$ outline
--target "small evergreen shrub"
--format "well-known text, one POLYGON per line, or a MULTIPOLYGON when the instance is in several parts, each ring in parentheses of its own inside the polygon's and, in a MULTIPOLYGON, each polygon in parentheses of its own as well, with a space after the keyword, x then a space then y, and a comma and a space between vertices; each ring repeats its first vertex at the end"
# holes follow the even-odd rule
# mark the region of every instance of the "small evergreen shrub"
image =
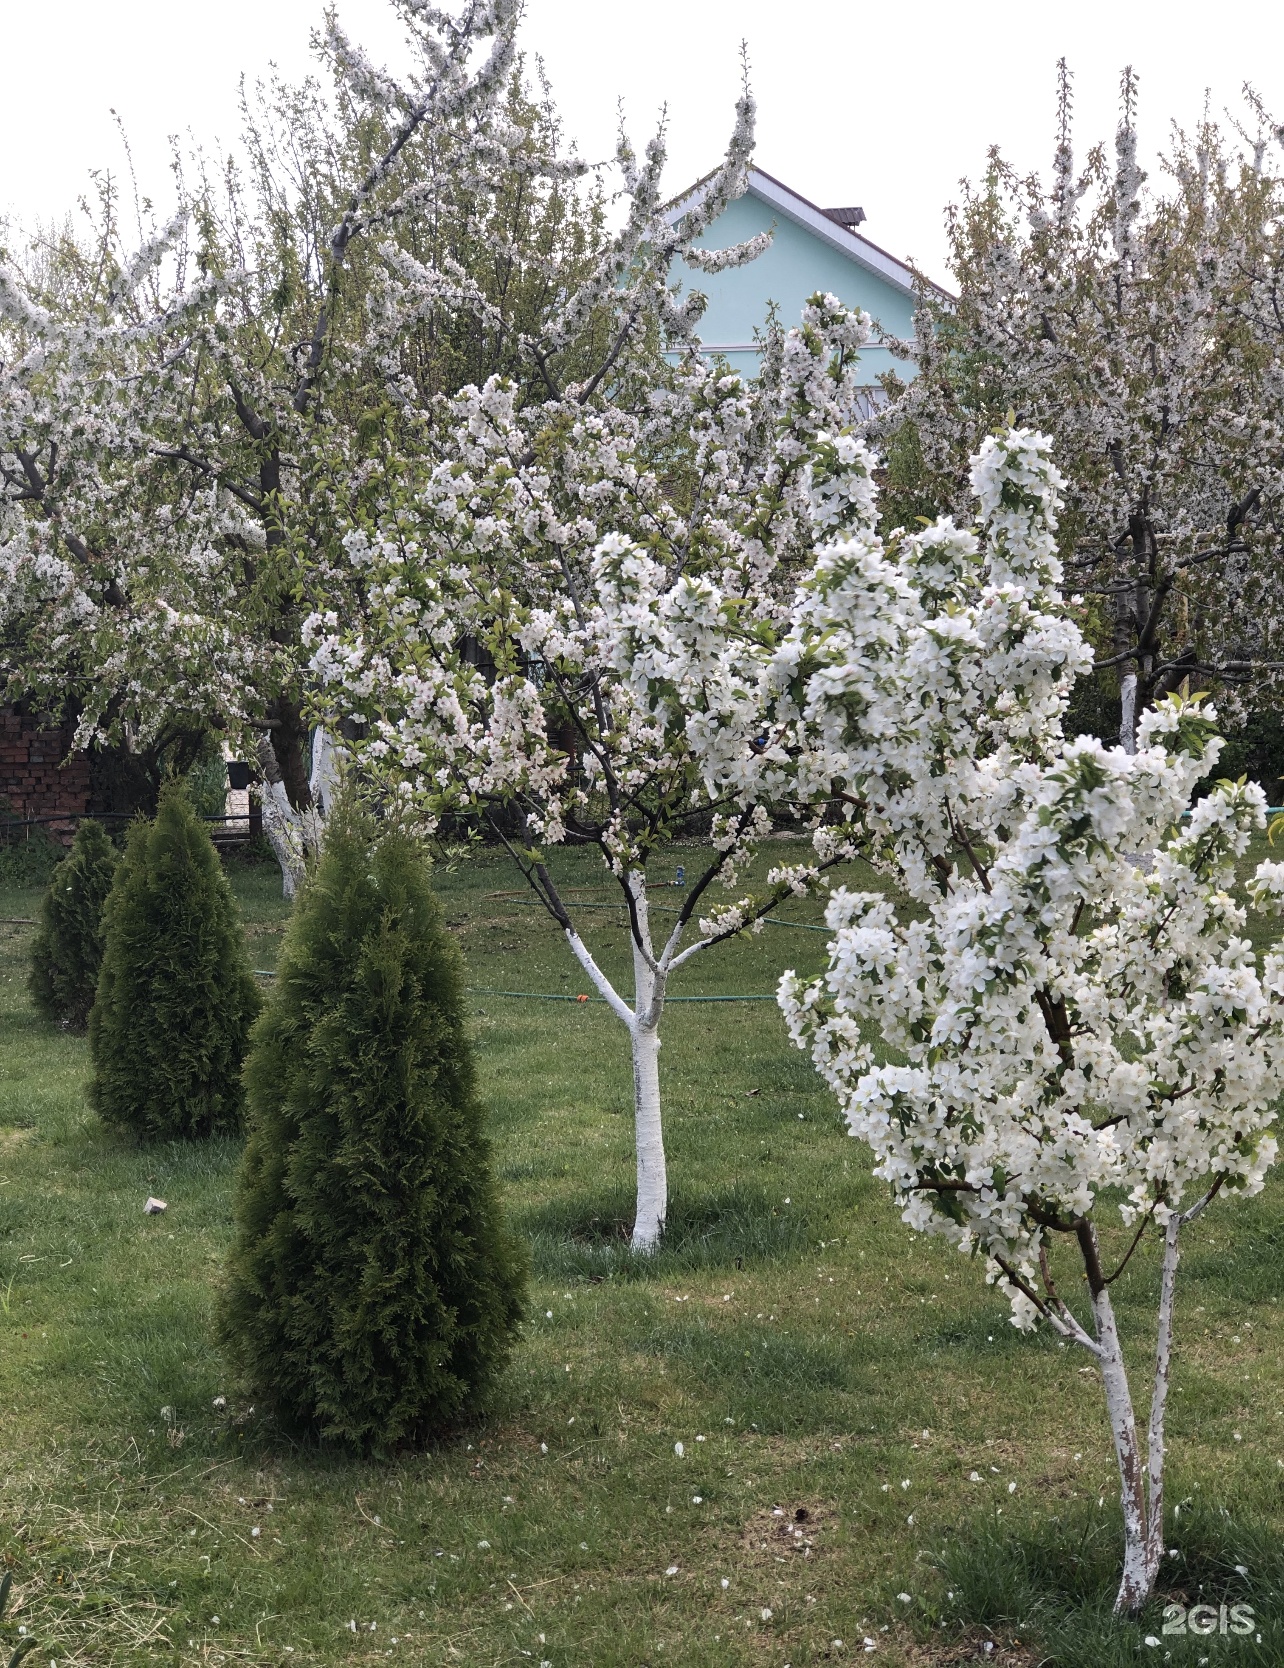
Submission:
POLYGON ((69 853, 55 870, 41 906, 40 924, 33 943, 29 985, 36 1007, 48 1017, 78 1031, 84 1031, 94 999, 103 949, 103 911, 117 865, 117 853, 102 825, 92 821, 81 822, 69 853))
POLYGON ((242 1122, 244 1095, 241 1073, 251 1023, 260 1006, 235 903, 206 828, 197 820, 181 785, 164 788, 155 823, 133 823, 104 912, 104 949, 95 1003, 88 1022, 93 1071, 91 1101, 105 1122, 131 1130, 141 1138, 196 1137, 237 1130, 242 1122))
POLYGON ((521 1312, 526 1260, 501 1220, 465 1024, 462 959, 442 920, 420 847, 408 835, 384 833, 364 813, 342 809, 328 821, 324 855, 294 906, 271 999, 256 1025, 247 1070, 249 1139, 239 1180, 237 1231, 221 1306, 219 1334, 253 1394, 288 1429, 378 1451, 421 1441, 479 1408, 486 1388, 505 1359, 521 1312))

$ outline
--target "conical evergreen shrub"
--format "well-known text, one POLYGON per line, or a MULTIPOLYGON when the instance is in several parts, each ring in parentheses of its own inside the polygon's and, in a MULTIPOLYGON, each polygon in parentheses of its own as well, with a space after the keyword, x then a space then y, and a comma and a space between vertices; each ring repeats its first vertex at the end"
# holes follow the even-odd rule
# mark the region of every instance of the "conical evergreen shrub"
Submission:
POLYGON ((296 903, 269 1003, 257 1023, 247 1067, 249 1138, 239 1181, 238 1228, 221 1307, 220 1336, 259 1405, 269 1406, 285 1428, 379 1451, 422 1440, 477 1409, 510 1344, 522 1307, 526 1259, 502 1224, 465 1026, 462 958, 443 924, 420 847, 406 835, 384 832, 365 814, 343 808, 328 822, 323 858, 296 903))
POLYGON ((91 1101, 105 1122, 131 1130, 142 1139, 195 1137, 238 1130, 243 1118, 244 1092, 241 1075, 249 1031, 261 1002, 249 965, 237 908, 207 830, 195 816, 181 785, 163 790, 156 822, 132 824, 104 913, 104 952, 88 1033, 94 1072, 90 1088, 91 1101))
POLYGON ((103 950, 103 911, 117 865, 117 853, 103 827, 94 821, 81 822, 69 852, 54 872, 41 906, 40 924, 32 945, 29 989, 40 1012, 74 1030, 84 1031, 94 999, 103 950))

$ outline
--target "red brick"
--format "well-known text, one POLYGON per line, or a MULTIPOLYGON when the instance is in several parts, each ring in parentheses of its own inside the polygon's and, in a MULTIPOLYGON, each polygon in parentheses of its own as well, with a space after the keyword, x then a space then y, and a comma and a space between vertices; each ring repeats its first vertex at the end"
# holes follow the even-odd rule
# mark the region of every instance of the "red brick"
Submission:
POLYGON ((9 802, 10 814, 20 817, 53 817, 59 821, 45 825, 51 835, 65 844, 70 842, 77 818, 87 810, 89 798, 89 762, 84 752, 69 755, 72 730, 51 730, 47 724, 9 709, 0 709, 0 794, 9 802))

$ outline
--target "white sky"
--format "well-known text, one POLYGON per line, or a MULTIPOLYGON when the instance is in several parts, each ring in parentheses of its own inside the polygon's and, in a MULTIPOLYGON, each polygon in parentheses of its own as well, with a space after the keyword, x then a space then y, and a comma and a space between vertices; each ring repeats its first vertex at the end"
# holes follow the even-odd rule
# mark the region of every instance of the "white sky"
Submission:
MULTIPOLYGON (((943 276, 942 211, 961 175, 978 175, 993 141, 1022 167, 1046 166, 1052 147, 1056 58, 1065 53, 1075 70, 1079 149, 1113 134, 1118 71, 1130 61, 1141 75, 1143 141, 1151 153, 1162 144, 1170 120, 1194 121, 1208 88, 1217 109, 1237 104, 1246 77, 1284 120, 1284 8, 1275 0, 1222 0, 1215 8, 1182 0, 988 0, 923 0, 918 4, 816 0, 528 0, 522 43, 544 57, 568 131, 590 159, 610 154, 620 98, 635 142, 645 140, 663 103, 670 116, 670 185, 675 192, 714 163, 730 128, 741 38, 748 41, 759 111, 758 161, 820 206, 862 204, 873 240, 943 276)), ((49 9, 0 0, 6 75, 0 105, 0 207, 24 221, 60 217, 86 188, 91 167, 121 168, 122 151, 108 111, 114 106, 126 125, 143 189, 167 202, 166 135, 188 129, 206 144, 235 137, 237 77, 260 74, 271 60, 292 76, 308 68, 308 33, 320 16, 320 0, 58 0, 49 9)), ((341 19, 375 56, 394 64, 400 34, 387 0, 338 0, 341 19)))

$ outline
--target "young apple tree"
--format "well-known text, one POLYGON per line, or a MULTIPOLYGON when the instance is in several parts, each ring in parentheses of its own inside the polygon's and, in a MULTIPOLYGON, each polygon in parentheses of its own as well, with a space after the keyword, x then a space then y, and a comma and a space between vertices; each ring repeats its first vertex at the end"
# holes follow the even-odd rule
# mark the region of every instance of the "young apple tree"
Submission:
MULTIPOLYGON (((465 391, 445 414, 441 460, 400 509, 346 539, 368 608, 356 628, 334 611, 311 621, 315 669, 365 732, 354 755, 432 826, 459 816, 480 818, 505 845, 630 1039, 635 1093, 637 1200, 632 1246, 647 1252, 662 1236, 668 1197, 658 1064, 661 1020, 671 979, 693 956, 758 923, 787 895, 805 892, 847 850, 838 827, 815 862, 772 868, 762 889, 716 907, 714 884, 739 890, 739 875, 790 799, 789 757, 765 720, 759 689, 740 680, 743 641, 774 643, 786 627, 790 592, 821 528, 842 526, 870 491, 864 448, 839 437, 857 415, 855 356, 870 321, 818 295, 799 328, 771 342, 762 378, 749 384, 688 350, 674 369, 616 351, 612 397, 586 400, 584 384, 538 405, 519 406, 505 383, 465 391), (557 847, 594 846, 619 886, 632 946, 632 995, 608 977, 580 909, 555 877, 557 847), (694 835, 689 883, 660 927, 653 904, 654 861, 674 837, 694 835)), ((695 313, 673 314, 664 249, 659 286, 649 299, 620 284, 621 319, 650 317, 683 349, 695 313)), ((742 183, 747 144, 738 138, 700 209, 710 219, 742 183)), ((671 234, 658 211, 656 150, 636 194, 656 217, 642 244, 671 234)))
MULTIPOLYGON (((981 1255, 1023 1330, 1043 1320, 1099 1367, 1121 1482, 1125 1543, 1117 1611, 1134 1613, 1150 1595, 1162 1552, 1165 1433, 1179 1252, 1186 1229, 1213 1201, 1254 1195, 1276 1155, 1274 1102, 1284 1058, 1284 958, 1272 950, 1258 964, 1230 888, 1253 831, 1264 826, 1264 796, 1254 784, 1219 782, 1191 805, 1219 756, 1212 709, 1174 694, 1142 715, 1133 754, 1088 737, 1064 741, 1060 723, 1072 682, 1091 664, 1088 648, 1062 608, 1056 538, 1062 483, 1044 436, 1017 428, 983 443, 971 469, 983 527, 979 535, 944 521, 882 541, 872 529, 824 543, 799 591, 792 631, 775 650, 759 649, 760 680, 776 688, 779 720, 797 725, 800 753, 851 804, 854 829, 916 908, 902 917, 889 893, 837 891, 828 905, 829 968, 813 981, 786 974, 779 995, 793 1035, 837 1095, 853 1134, 869 1144, 909 1226, 981 1255), (1145 1238, 1160 1242, 1157 1331, 1144 1440, 1112 1304, 1112 1287, 1145 1238)), ((1250 890, 1264 906, 1284 899, 1284 864, 1262 863, 1250 890)))

